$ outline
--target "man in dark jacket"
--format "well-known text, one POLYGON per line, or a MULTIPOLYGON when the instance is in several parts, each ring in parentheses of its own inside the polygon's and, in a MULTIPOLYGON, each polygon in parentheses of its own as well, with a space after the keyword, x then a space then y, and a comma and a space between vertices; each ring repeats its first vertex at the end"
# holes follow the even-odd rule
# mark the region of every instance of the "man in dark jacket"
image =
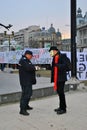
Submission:
POLYGON ((33 55, 31 51, 27 50, 20 60, 19 63, 19 78, 22 91, 22 93, 20 101, 20 114, 27 115, 28 115, 30 114, 26 111, 29 110, 34 109, 28 105, 31 97, 32 95, 32 85, 35 84, 36 84, 36 83, 35 68, 33 64, 30 62, 32 61, 30 61, 33 55))
POLYGON ((65 81, 67 80, 66 67, 66 61, 64 60, 65 58, 64 57, 65 55, 60 53, 60 52, 57 48, 56 46, 52 46, 49 51, 51 56, 53 57, 52 65, 51 74, 51 82, 54 82, 54 90, 56 90, 58 95, 59 95, 59 107, 56 109, 53 110, 57 112, 57 114, 61 114, 66 113, 66 101, 65 97, 64 90, 65 81))

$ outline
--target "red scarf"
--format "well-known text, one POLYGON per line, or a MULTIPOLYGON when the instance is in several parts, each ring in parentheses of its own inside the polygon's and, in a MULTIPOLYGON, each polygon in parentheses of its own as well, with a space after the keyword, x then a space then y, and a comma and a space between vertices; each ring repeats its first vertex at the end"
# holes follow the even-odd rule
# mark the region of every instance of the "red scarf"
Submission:
MULTIPOLYGON (((54 68, 54 90, 56 91, 57 90, 57 86, 58 76, 58 67, 56 65, 54 68)), ((58 64, 59 56, 57 54, 54 58, 54 64, 58 64)))

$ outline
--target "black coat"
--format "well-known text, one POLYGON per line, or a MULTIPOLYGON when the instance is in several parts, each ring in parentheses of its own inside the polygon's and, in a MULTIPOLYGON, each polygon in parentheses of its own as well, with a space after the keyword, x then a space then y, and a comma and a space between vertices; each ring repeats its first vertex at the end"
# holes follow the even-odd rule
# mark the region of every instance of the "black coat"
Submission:
POLYGON ((19 62, 19 74, 20 84, 23 85, 29 85, 31 83, 32 84, 36 84, 36 80, 35 69, 34 65, 32 64, 30 60, 29 60, 24 56, 23 55, 19 62))
POLYGON ((59 54, 59 59, 58 63, 55 64, 54 60, 56 55, 58 55, 57 53, 53 58, 52 64, 51 75, 51 82, 54 82, 54 67, 57 66, 58 68, 58 77, 57 75, 58 79, 58 82, 62 81, 66 81, 67 79, 66 66, 66 61, 64 60, 65 58, 65 54, 59 54))

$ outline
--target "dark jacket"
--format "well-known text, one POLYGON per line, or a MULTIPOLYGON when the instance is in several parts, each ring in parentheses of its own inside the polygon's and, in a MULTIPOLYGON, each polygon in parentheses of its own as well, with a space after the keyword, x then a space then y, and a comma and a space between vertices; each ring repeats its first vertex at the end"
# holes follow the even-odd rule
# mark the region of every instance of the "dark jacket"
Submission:
POLYGON ((51 75, 51 82, 54 82, 54 67, 57 66, 58 68, 58 77, 57 75, 58 79, 58 82, 62 81, 66 81, 67 80, 66 67, 66 61, 64 60, 65 58, 65 54, 63 54, 59 53, 59 60, 57 64, 56 62, 56 65, 54 60, 56 55, 58 55, 57 53, 53 58, 52 64, 51 75))
POLYGON ((19 62, 19 74, 20 84, 23 85, 29 85, 31 83, 32 84, 36 84, 36 79, 35 72, 35 68, 33 64, 32 64, 30 60, 29 60, 24 56, 23 55, 19 62))

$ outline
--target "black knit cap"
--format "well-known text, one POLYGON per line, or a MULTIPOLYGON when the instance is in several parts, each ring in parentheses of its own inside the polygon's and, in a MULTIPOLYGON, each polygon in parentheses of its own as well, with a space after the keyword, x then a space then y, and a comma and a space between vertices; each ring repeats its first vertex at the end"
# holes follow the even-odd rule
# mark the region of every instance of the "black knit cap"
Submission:
POLYGON ((28 50, 26 50, 24 55, 29 54, 29 55, 33 55, 33 52, 28 50))
POLYGON ((51 46, 49 50, 49 53, 52 49, 53 50, 59 51, 58 50, 56 46, 51 46))

